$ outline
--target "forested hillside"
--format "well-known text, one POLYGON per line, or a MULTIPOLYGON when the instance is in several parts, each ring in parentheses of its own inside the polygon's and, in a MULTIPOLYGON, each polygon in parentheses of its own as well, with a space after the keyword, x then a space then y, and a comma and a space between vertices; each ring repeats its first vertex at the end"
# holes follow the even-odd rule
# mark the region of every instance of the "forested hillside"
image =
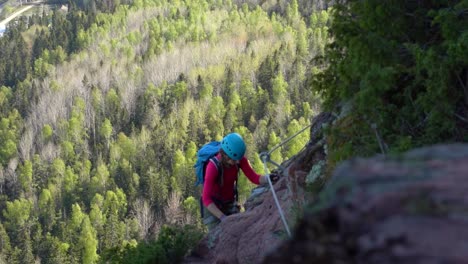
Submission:
MULTIPOLYGON (((309 124, 311 118, 319 112, 321 103, 318 95, 312 92, 310 82, 320 70, 313 65, 314 58, 323 54, 328 37, 329 13, 316 7, 324 7, 323 1, 298 1, 164 0, 136 0, 132 1, 68 1, 68 11, 59 10, 49 13, 41 13, 10 23, 4 36, 0 38, 0 226, 0 260, 7 263, 89 263, 157 260, 161 262, 172 262, 183 256, 186 250, 196 242, 204 231, 198 216, 199 189, 194 186, 193 166, 197 148, 208 141, 217 139, 234 130, 242 135, 248 144, 247 154, 257 172, 264 172, 258 153, 271 148, 309 124)), ((280 162, 296 154, 309 140, 309 133, 304 133, 272 156, 273 160, 280 162)), ((252 186, 241 177, 240 187, 241 201, 245 199, 252 186)))

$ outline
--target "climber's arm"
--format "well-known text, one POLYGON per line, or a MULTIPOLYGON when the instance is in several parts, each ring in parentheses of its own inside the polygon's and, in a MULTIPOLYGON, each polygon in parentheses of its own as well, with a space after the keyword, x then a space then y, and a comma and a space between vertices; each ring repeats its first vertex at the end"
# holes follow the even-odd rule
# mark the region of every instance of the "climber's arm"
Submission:
POLYGON ((216 203, 212 203, 210 204, 206 207, 210 212, 212 214, 216 217, 221 220, 221 219, 223 216, 225 217, 224 213, 214 204, 216 203))

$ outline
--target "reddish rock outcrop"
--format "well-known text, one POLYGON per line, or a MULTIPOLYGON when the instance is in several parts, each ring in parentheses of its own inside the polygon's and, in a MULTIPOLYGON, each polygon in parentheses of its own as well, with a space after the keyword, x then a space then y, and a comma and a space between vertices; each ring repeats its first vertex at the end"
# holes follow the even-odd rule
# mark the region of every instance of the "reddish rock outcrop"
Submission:
POLYGON ((468 263, 468 144, 434 146, 414 150, 398 157, 389 158, 379 157, 367 159, 354 159, 346 162, 339 166, 320 195, 320 199, 311 206, 295 231, 294 238, 278 247, 274 252, 265 258, 264 263, 413 263, 468 263))
MULTIPOLYGON (((263 193, 252 199, 246 205, 246 211, 242 213, 234 215, 228 217, 208 234, 199 244, 189 257, 183 263, 260 263, 265 255, 278 246, 284 239, 286 235, 284 227, 278 214, 276 206, 270 190, 265 188, 263 193)), ((283 210, 287 213, 291 211, 291 204, 287 194, 286 181, 283 179, 276 183, 275 187, 277 196, 281 204, 283 210)))

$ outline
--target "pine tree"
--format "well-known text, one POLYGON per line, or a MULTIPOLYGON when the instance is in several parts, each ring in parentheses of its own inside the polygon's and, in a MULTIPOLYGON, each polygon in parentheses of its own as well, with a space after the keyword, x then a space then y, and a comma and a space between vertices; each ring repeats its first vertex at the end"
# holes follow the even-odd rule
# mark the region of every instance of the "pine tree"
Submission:
POLYGON ((0 261, 2 261, 6 263, 10 257, 12 248, 11 249, 10 239, 2 223, 0 223, 0 261))
POLYGON ((82 222, 80 236, 78 241, 78 245, 81 249, 82 263, 86 264, 89 263, 97 263, 99 258, 97 251, 98 241, 96 236, 96 232, 91 224, 89 217, 85 216, 82 222))
POLYGON ((42 189, 41 193, 40 194, 38 202, 39 212, 39 222, 40 222, 43 229, 47 232, 51 231, 54 226, 56 220, 55 211, 55 206, 53 197, 51 191, 47 189, 42 189))

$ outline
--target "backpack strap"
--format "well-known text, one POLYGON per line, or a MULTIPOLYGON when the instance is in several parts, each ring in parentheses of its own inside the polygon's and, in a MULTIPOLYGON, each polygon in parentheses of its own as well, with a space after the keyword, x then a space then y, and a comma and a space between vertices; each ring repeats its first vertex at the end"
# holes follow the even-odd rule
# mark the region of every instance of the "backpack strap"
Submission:
MULTIPOLYGON (((220 162, 215 156, 209 159, 212 161, 216 168, 218 172, 218 183, 221 187, 222 186, 224 182, 223 171, 223 166, 221 166, 220 162)), ((240 170, 240 168, 239 163, 236 162, 237 171, 237 175, 234 186, 234 192, 236 200, 237 203, 238 201, 238 181, 240 170)))
POLYGON ((238 203, 239 199, 238 190, 238 182, 240 170, 240 167, 237 163, 237 168, 238 170, 236 180, 234 186, 234 194, 236 203, 238 203))
POLYGON ((223 171, 223 166, 221 166, 220 162, 216 156, 212 157, 208 160, 210 161, 214 164, 217 170, 218 174, 217 180, 219 185, 222 186, 224 182, 223 171))

